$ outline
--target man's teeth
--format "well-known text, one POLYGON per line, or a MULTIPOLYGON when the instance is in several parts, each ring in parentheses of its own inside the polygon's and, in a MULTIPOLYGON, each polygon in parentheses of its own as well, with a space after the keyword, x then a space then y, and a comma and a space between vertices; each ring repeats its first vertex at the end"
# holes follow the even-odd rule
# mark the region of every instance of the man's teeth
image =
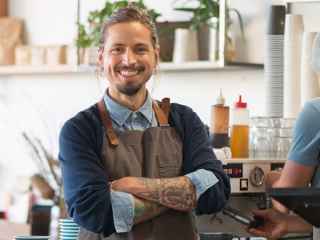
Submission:
POLYGON ((124 70, 120 71, 120 74, 123 76, 128 77, 133 76, 138 74, 138 71, 137 70, 133 70, 129 71, 127 70, 124 70))

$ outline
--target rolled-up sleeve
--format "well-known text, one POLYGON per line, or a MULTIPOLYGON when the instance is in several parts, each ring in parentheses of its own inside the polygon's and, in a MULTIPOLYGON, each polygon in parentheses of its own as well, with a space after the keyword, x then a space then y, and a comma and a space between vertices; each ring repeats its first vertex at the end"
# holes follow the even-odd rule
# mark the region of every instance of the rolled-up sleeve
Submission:
POLYGON ((314 119, 318 119, 320 115, 320 108, 316 106, 319 106, 320 100, 316 99, 317 100, 311 101, 306 103, 304 107, 300 113, 298 117, 294 128, 294 132, 293 141, 288 155, 288 159, 304 165, 311 166, 315 166, 319 164, 319 160, 320 144, 320 121, 314 119), (314 101, 316 101, 318 104, 315 104, 314 101))
POLYGON ((113 212, 114 223, 116 232, 119 233, 125 233, 131 231, 132 228, 134 223, 134 202, 133 195, 125 192, 113 191, 111 191, 111 200, 113 212))
POLYGON ((209 214, 217 212, 223 209, 229 198, 230 194, 230 182, 228 177, 224 172, 221 162, 216 159, 209 141, 209 137, 202 122, 198 116, 190 109, 187 113, 184 114, 182 118, 183 126, 183 135, 182 133, 183 141, 184 167, 184 175, 195 171, 199 169, 204 169, 213 173, 216 183, 207 189, 198 199, 196 211, 197 214, 209 214))
POLYGON ((198 200, 203 193, 208 189, 218 182, 218 180, 212 172, 204 169, 200 169, 186 175, 185 176, 189 178, 193 185, 195 186, 197 199, 198 200))
POLYGON ((67 205, 69 215, 73 218, 75 222, 86 229, 95 233, 103 233, 106 237, 115 231, 113 219, 113 214, 110 196, 110 190, 108 184, 106 171, 97 150, 97 137, 90 131, 90 127, 75 119, 70 119, 64 126, 61 131, 59 141, 59 159, 62 166, 62 171, 65 201, 67 205))

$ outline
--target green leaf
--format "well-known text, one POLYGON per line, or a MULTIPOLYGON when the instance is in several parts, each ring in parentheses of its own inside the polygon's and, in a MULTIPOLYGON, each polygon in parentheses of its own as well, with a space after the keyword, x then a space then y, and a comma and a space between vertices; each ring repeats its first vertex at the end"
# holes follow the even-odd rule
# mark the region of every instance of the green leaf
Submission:
MULTIPOLYGON (((78 47, 83 47, 98 46, 100 41, 101 31, 103 24, 112 13, 120 8, 128 6, 129 2, 128 0, 123 0, 112 2, 107 0, 103 8, 95 10, 90 12, 87 19, 88 25, 89 25, 87 29, 83 24, 78 24, 79 33, 78 34, 78 38, 76 39, 76 43, 78 47)), ((154 22, 156 22, 156 19, 162 15, 153 9, 148 9, 144 4, 143 0, 139 0, 135 2, 136 6, 147 10, 154 22)))
POLYGON ((197 10, 195 8, 181 7, 177 7, 179 8, 174 8, 174 10, 181 11, 191 12, 195 12, 197 10))
POLYGON ((241 35, 243 39, 244 37, 244 25, 243 20, 241 14, 238 10, 234 8, 231 8, 227 11, 231 12, 235 12, 238 19, 241 32, 241 35))

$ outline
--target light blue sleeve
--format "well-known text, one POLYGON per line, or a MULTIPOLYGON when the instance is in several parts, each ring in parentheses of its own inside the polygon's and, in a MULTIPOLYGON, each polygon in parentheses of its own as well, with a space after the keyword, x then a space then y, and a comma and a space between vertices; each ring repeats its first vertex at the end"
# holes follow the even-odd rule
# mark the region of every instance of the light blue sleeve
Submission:
POLYGON ((196 191, 197 201, 203 193, 208 189, 214 185, 219 181, 217 177, 210 171, 203 169, 199 169, 195 171, 184 176, 188 177, 195 187, 196 191))
POLYGON ((317 99, 306 103, 304 107, 298 117, 295 125, 293 135, 293 139, 290 150, 288 155, 288 159, 304 165, 310 166, 314 166, 320 164, 319 156, 320 150, 320 99, 317 99))
POLYGON ((134 218, 134 200, 132 195, 128 193, 116 191, 112 191, 110 192, 111 198, 111 203, 113 212, 113 216, 115 229, 117 233, 122 233, 129 232, 133 226, 134 218))

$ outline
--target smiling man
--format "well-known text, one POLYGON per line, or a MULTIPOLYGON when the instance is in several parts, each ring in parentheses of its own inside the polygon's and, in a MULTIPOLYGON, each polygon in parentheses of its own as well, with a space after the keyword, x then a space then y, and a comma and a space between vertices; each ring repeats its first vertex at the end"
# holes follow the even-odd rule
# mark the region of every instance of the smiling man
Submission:
POLYGON ((229 179, 225 174, 220 163, 213 154, 204 125, 199 118, 189 107, 174 103, 170 104, 168 97, 159 102, 153 100, 146 88, 146 84, 154 72, 159 61, 159 47, 155 26, 145 11, 132 5, 115 12, 104 24, 99 52, 99 66, 109 82, 109 86, 101 101, 76 115, 65 123, 60 135, 60 159, 62 167, 65 197, 69 214, 81 227, 79 240, 113 239, 192 240, 199 239, 194 219, 194 214, 208 214, 217 212, 223 208, 230 194, 229 179))

